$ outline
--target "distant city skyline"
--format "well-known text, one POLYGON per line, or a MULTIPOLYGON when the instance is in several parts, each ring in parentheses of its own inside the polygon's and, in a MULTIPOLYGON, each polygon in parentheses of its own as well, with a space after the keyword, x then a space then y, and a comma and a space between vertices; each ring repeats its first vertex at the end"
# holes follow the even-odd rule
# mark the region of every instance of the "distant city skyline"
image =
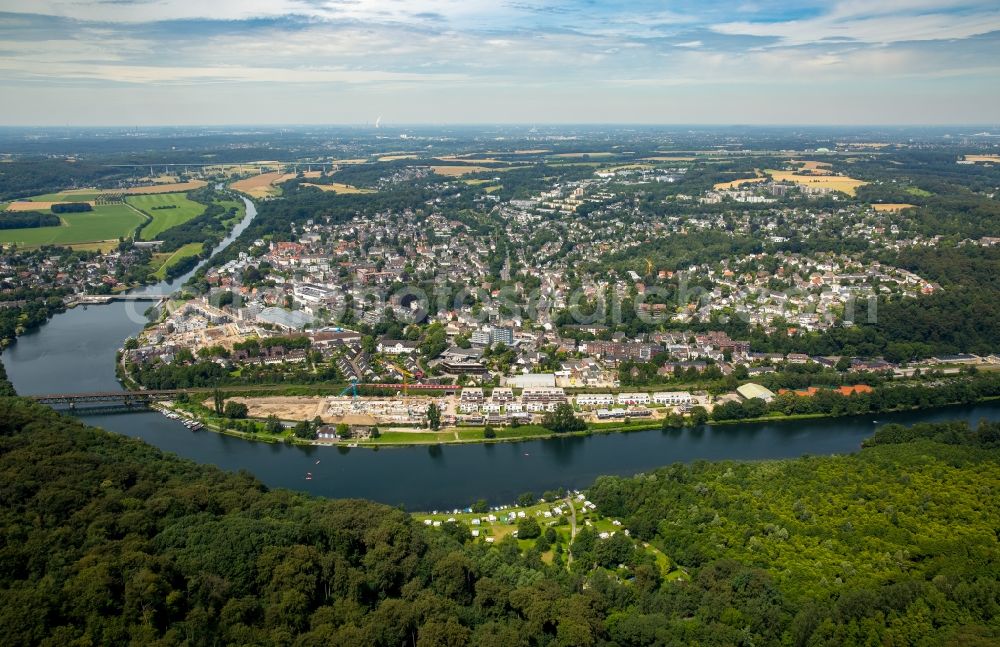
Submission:
POLYGON ((751 0, 696 2, 559 0, 512 2, 476 0, 212 0, 6 0, 0 13, 0 125, 74 126, 129 125, 318 124, 405 124, 565 123, 850 125, 1000 123, 1000 5, 994 0, 810 0, 794 3, 751 0))

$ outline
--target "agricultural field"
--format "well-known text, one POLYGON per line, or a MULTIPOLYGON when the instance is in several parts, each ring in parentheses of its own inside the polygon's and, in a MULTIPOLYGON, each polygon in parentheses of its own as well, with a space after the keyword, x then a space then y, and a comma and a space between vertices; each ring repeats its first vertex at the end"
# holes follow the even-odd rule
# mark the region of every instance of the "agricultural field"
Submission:
POLYGON ((453 165, 435 165, 430 167, 433 172, 439 175, 450 177, 458 177, 469 174, 485 172, 502 172, 507 170, 511 167, 501 167, 495 168, 479 166, 453 165))
POLYGON ((764 182, 769 179, 765 177, 760 176, 756 177, 739 179, 731 181, 717 183, 712 187, 716 190, 724 190, 733 189, 743 184, 750 183, 757 183, 764 182))
POLYGON ((782 182, 789 182, 804 186, 825 188, 845 193, 854 197, 857 188, 868 183, 847 176, 829 175, 802 175, 795 172, 769 169, 765 172, 772 176, 775 181, 782 182))
POLYGON ((615 172, 629 170, 645 170, 654 168, 654 164, 642 163, 632 163, 630 164, 626 164, 611 166, 601 170, 605 172, 615 172))
MULTIPOLYGON (((832 174, 832 169, 830 171, 831 163, 811 160, 801 161, 802 165, 799 170, 818 175, 827 175, 832 174)), ((794 162, 800 162, 797 160, 791 160, 794 162)))
POLYGON ((189 192, 206 186, 208 182, 201 180, 191 180, 191 181, 180 183, 164 183, 118 190, 110 190, 102 191, 103 194, 119 194, 136 195, 166 193, 189 192))
POLYGON ((161 281, 166 278, 166 271, 171 267, 186 258, 200 254, 203 248, 202 243, 189 243, 179 248, 171 253, 162 253, 154 254, 151 266, 156 268, 154 271, 154 276, 161 281))
POLYGON ((168 229, 188 221, 204 213, 206 206, 191 200, 184 193, 170 193, 168 194, 155 194, 130 196, 125 199, 127 203, 151 217, 152 221, 140 230, 140 239, 145 240, 155 240, 157 236, 168 229))
POLYGON ((695 161, 697 157, 673 156, 653 156, 651 157, 646 157, 641 159, 645 161, 662 162, 688 162, 695 161))
POLYGON ((327 192, 333 192, 339 194, 360 194, 375 193, 377 190, 365 188, 361 188, 346 184, 340 183, 325 184, 303 183, 303 186, 314 187, 327 192))
POLYGON ((577 158, 588 157, 592 158, 599 157, 611 157, 619 154, 619 153, 608 151, 602 152, 579 152, 561 153, 553 155, 553 157, 560 158, 577 158))
POLYGON ((116 240, 120 237, 128 237, 144 220, 143 216, 125 204, 96 205, 91 212, 68 214, 59 214, 63 225, 56 227, 45 227, 26 229, 13 229, 0 231, 0 243, 4 244, 15 243, 21 246, 35 247, 49 244, 62 245, 116 240))
POLYGON ((19 201, 14 201, 9 204, 6 209, 11 212, 41 211, 46 212, 50 210, 53 205, 64 203, 61 201, 28 201, 23 200, 19 201))
POLYGON ((69 202, 90 202, 96 200, 102 191, 91 189, 77 189, 42 195, 27 198, 25 201, 50 203, 69 202))
POLYGON ((982 154, 978 155, 965 155, 964 160, 969 162, 978 163, 1000 163, 1000 155, 992 154, 982 154))
POLYGON ((73 249, 80 251, 98 251, 102 253, 106 253, 113 250, 118 246, 119 242, 116 238, 110 240, 71 244, 67 246, 73 249))
POLYGON ((914 207, 916 205, 901 203, 882 203, 880 204, 873 204, 874 209, 879 212, 887 212, 894 213, 899 212, 905 209, 914 207))
POLYGON ((480 158, 456 156, 442 156, 435 159, 445 162, 448 162, 470 164, 479 164, 504 163, 504 160, 497 159, 492 157, 480 158))
MULTIPOLYGON (((297 178, 297 173, 284 173, 276 170, 275 172, 264 173, 239 180, 231 184, 231 188, 246 194, 254 198, 263 198, 281 195, 279 184, 297 178)), ((316 178, 321 176, 321 171, 303 172, 305 178, 316 178)))

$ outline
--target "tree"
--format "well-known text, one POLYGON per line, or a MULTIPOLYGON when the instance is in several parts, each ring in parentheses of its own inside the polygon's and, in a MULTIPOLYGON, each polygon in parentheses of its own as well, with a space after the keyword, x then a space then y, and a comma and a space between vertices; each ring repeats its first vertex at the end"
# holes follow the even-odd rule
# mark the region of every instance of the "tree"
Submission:
POLYGON ((693 426, 700 426, 705 424, 708 422, 709 416, 707 410, 702 406, 698 405, 691 408, 690 413, 690 421, 693 426))
POLYGON ((534 493, 529 491, 521 494, 517 497, 517 502, 520 507, 527 507, 532 505, 536 500, 534 493))
POLYGON ((349 426, 345 423, 341 423, 337 424, 336 429, 336 434, 339 438, 343 439, 347 439, 351 437, 351 432, 349 426))
POLYGON ((634 545, 630 539, 620 532, 616 532, 613 536, 605 540, 601 540, 597 542, 594 548, 594 553, 595 561, 601 566, 608 568, 614 568, 621 564, 627 564, 634 553, 634 545))
POLYGON ((836 363, 835 367, 837 371, 842 372, 847 372, 851 367, 852 363, 851 358, 846 356, 842 356, 836 363))
POLYGON ((284 427, 276 416, 270 414, 265 422, 265 432, 272 434, 279 434, 284 431, 284 427))
POLYGON ((518 539, 531 539, 539 537, 541 534, 541 529, 537 521, 532 517, 526 517, 518 521, 518 539))
POLYGON ((223 414, 224 403, 224 399, 221 392, 218 388, 215 388, 213 392, 214 406, 215 412, 219 415, 223 414))
POLYGON ((429 427, 433 430, 440 430, 441 420, 440 410, 436 403, 432 402, 428 407, 426 413, 429 427))
POLYGON ((487 425, 484 429, 484 439, 496 439, 496 432, 492 426, 487 425))
POLYGON ((479 499, 471 506, 472 512, 479 514, 487 512, 489 508, 487 501, 484 499, 479 499))
POLYGON ((243 403, 232 401, 225 402, 224 410, 224 414, 227 418, 234 419, 242 419, 247 417, 248 413, 248 406, 243 403))
POLYGON ((670 413, 663 419, 662 426, 664 430, 681 428, 684 423, 683 417, 676 413, 670 413))
POLYGON ((308 440, 315 440, 318 436, 317 432, 308 421, 299 421, 293 429, 293 433, 296 438, 308 440))
POLYGON ((577 431, 581 431, 586 429, 586 423, 575 415, 573 407, 567 403, 558 404, 554 411, 545 414, 542 422, 542 426, 556 433, 561 433, 577 431))

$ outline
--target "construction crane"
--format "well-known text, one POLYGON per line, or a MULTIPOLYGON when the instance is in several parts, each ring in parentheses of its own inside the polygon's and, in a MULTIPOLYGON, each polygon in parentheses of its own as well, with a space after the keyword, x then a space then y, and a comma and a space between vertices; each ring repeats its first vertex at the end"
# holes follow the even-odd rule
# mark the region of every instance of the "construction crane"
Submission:
POLYGON ((412 379, 414 377, 412 373, 406 369, 396 364, 385 362, 390 366, 402 375, 403 381, 403 392, 404 396, 408 395, 408 379, 412 379))
POLYGON ((351 393, 352 397, 352 407, 357 409, 359 405, 358 398, 357 379, 356 377, 352 377, 349 384, 340 394, 341 397, 351 393))

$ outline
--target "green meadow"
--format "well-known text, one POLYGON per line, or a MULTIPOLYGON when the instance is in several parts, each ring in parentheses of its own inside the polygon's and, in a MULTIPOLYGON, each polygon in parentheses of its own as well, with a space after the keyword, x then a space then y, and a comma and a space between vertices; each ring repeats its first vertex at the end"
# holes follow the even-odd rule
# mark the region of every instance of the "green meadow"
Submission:
POLYGON ((139 237, 143 240, 153 240, 162 233, 167 230, 190 220, 202 214, 206 210, 205 206, 189 199, 182 193, 134 195, 126 197, 126 202, 151 217, 152 221, 141 229, 139 237))
POLYGON ((20 246, 35 247, 45 245, 66 245, 116 239, 129 236, 144 220, 143 216, 125 204, 98 205, 90 212, 67 214, 60 214, 61 225, 56 227, 48 227, 0 230, 0 244, 16 243, 20 246))
POLYGON ((166 271, 171 267, 185 258, 197 255, 201 253, 203 247, 202 243, 196 242, 184 245, 171 253, 157 254, 154 255, 152 266, 156 268, 156 262, 161 263, 154 272, 154 276, 160 280, 166 279, 166 271))

